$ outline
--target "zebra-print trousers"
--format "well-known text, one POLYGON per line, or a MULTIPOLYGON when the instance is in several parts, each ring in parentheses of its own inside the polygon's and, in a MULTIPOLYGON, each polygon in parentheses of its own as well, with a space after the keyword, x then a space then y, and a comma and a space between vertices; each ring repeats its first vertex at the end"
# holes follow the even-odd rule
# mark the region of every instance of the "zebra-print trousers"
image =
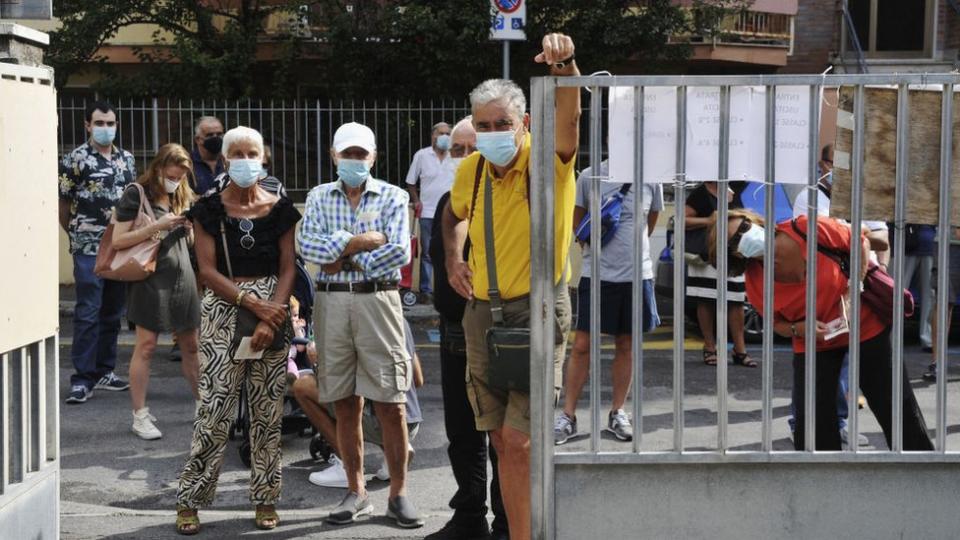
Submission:
MULTIPOLYGON (((281 452, 280 447, 283 398, 285 394, 285 375, 288 347, 277 351, 266 351, 262 359, 254 360, 236 360, 231 357, 230 347, 234 333, 237 308, 207 289, 202 300, 199 352, 200 356, 199 392, 201 397, 201 405, 195 420, 190 454, 179 480, 177 504, 193 509, 212 504, 230 427, 236 416, 241 385, 245 384, 248 400, 248 415, 250 422, 251 470, 250 501, 254 504, 274 504, 281 496, 281 452)), ((254 292, 262 298, 271 298, 277 283, 276 275, 254 281, 238 283, 241 289, 254 292)))

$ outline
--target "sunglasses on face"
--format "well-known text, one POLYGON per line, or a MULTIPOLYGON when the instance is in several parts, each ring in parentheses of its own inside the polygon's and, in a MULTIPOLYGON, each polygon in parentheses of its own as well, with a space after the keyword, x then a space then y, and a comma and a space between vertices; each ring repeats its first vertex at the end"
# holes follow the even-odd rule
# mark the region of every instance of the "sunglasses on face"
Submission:
POLYGON ((743 219, 734 234, 730 239, 728 243, 728 253, 737 253, 740 241, 743 234, 750 230, 752 224, 748 219, 743 219))

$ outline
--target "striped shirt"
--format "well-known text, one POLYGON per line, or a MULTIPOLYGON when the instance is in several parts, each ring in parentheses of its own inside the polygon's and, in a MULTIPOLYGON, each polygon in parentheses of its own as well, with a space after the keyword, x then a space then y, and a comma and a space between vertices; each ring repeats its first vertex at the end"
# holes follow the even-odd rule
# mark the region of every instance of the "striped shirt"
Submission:
POLYGON ((340 259, 344 250, 354 235, 373 231, 380 232, 387 237, 386 243, 373 251, 355 253, 350 258, 358 269, 331 274, 320 272, 317 278, 318 282, 341 282, 400 279, 400 268, 410 262, 411 258, 408 208, 409 194, 400 188, 370 177, 366 182, 356 211, 352 207, 340 181, 332 182, 312 188, 307 197, 304 216, 298 235, 301 253, 305 260, 319 264, 333 263, 340 259))

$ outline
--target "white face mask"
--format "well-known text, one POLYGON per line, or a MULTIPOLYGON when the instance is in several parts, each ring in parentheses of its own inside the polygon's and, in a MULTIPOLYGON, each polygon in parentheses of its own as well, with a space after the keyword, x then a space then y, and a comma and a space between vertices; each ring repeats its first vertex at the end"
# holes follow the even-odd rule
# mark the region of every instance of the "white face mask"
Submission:
POLYGON ((164 179, 165 185, 166 193, 170 194, 174 193, 178 188, 180 184, 180 180, 176 180, 167 178, 164 179))

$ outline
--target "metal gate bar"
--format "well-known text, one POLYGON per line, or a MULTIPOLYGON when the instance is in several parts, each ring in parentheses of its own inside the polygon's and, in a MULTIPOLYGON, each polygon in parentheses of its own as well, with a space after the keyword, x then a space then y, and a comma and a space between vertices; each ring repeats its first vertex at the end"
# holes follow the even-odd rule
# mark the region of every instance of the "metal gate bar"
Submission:
MULTIPOLYGON (((960 463, 960 452, 946 452, 946 327, 949 250, 953 87, 960 82, 960 74, 871 75, 575 77, 533 79, 531 91, 534 151, 531 161, 531 328, 533 373, 537 374, 532 382, 532 426, 533 522, 536 539, 555 537, 554 465, 583 465, 771 463, 960 463), (728 205, 725 194, 729 163, 731 87, 756 86, 765 87, 764 212, 769 228, 775 223, 774 186, 776 179, 777 90, 783 86, 807 86, 810 100, 807 195, 809 216, 816 216, 820 94, 824 85, 855 87, 853 119, 851 229, 862 230, 866 85, 893 85, 897 86, 896 164, 893 277, 897 291, 904 285, 904 228, 909 156, 910 85, 942 85, 940 189, 938 266, 937 405, 936 452, 903 452, 903 299, 895 294, 892 333, 893 431, 890 451, 861 451, 855 443, 842 452, 816 451, 816 291, 817 227, 815 218, 808 221, 804 391, 804 452, 773 451, 773 264, 764 264, 764 290, 761 386, 762 415, 760 451, 731 450, 728 435, 728 377, 725 347, 718 347, 717 386, 717 447, 715 451, 686 451, 684 443, 684 378, 683 281, 684 273, 685 187, 687 101, 690 89, 719 88, 719 129, 718 174, 721 187, 717 202, 717 341, 726 343, 728 205), (677 173, 673 184, 675 197, 673 372, 673 449, 669 451, 643 451, 643 352, 642 317, 634 316, 632 409, 637 429, 630 452, 607 452, 601 450, 600 317, 600 226, 591 229, 590 354, 590 451, 554 453, 551 426, 554 403, 553 334, 555 236, 554 227, 554 96, 557 87, 591 87, 589 134, 591 216, 600 214, 600 181, 602 89, 632 86, 635 132, 642 135, 645 123, 645 89, 654 86, 676 86, 677 173)), ((859 243, 851 242, 850 320, 858 321, 861 304, 859 273, 865 263, 859 243)), ((634 147, 635 220, 643 219, 644 143, 640 135, 634 147)), ((635 227, 633 309, 639 316, 641 300, 643 228, 635 227)), ((849 350, 849 383, 853 396, 859 387, 860 351, 856 345, 849 350)), ((851 442, 859 435, 857 408, 852 406, 848 422, 851 442)), ((774 235, 766 235, 764 259, 773 261, 774 235)), ((850 325, 850 343, 860 343, 860 324, 850 325)))

